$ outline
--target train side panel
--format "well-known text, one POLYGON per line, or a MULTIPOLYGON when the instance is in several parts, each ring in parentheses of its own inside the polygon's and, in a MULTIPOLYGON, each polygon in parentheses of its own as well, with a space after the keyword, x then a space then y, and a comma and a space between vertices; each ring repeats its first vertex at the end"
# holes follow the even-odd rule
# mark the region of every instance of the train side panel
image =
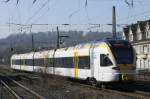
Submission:
MULTIPOLYGON (((59 58, 66 58, 66 61, 68 57, 69 58, 70 58, 72 59, 68 59, 68 61, 70 61, 68 65, 62 66, 60 65, 64 65, 60 63, 60 64, 55 63, 55 70, 54 70, 56 75, 59 75, 66 76, 74 78, 85 79, 89 77, 91 77, 90 62, 90 60, 87 62, 89 62, 89 66, 88 67, 84 66, 83 68, 83 63, 79 62, 82 61, 84 61, 85 56, 86 58, 88 57, 90 59, 89 53, 89 49, 83 49, 79 50, 75 49, 70 49, 66 51, 64 50, 58 50, 55 55, 55 59, 57 60, 59 58)), ((60 60, 61 62, 61 59, 60 60)))
POLYGON ((18 54, 16 54, 12 56, 11 59, 11 68, 15 69, 20 70, 21 66, 20 68, 20 57, 22 57, 18 54))
POLYGON ((49 57, 48 55, 49 51, 48 49, 48 51, 44 51, 36 52, 34 54, 34 65, 33 70, 36 72, 43 72, 47 73, 48 71, 49 65, 48 67, 48 63, 49 59, 48 61, 49 57))
POLYGON ((27 71, 33 71, 33 58, 34 52, 30 52, 32 53, 23 54, 20 56, 21 62, 20 66, 20 70, 27 71))

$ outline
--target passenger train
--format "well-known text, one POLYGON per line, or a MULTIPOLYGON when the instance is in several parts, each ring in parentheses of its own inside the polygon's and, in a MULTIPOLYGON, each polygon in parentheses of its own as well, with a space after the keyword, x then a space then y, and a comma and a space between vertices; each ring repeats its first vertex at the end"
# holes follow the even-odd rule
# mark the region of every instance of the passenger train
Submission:
POLYGON ((86 80, 93 84, 97 83, 98 82, 106 83, 117 82, 132 82, 136 80, 136 73, 137 75, 136 68, 136 58, 134 50, 131 44, 127 41, 123 40, 106 39, 101 41, 85 44, 80 44, 73 47, 62 48, 58 49, 41 51, 37 52, 33 52, 22 54, 16 54, 12 55, 11 60, 11 68, 18 70, 34 72, 45 72, 45 73, 57 75, 67 77, 79 79, 86 80))

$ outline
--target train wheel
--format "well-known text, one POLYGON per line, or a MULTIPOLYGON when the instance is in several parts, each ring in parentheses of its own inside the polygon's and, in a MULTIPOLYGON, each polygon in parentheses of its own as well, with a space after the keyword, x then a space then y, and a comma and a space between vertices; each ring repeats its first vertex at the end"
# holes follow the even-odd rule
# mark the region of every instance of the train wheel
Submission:
POLYGON ((101 90, 106 89, 106 85, 102 82, 100 82, 99 81, 98 86, 101 90))
POLYGON ((97 82, 95 78, 90 78, 89 81, 90 85, 95 86, 97 85, 97 82))
POLYGON ((106 89, 106 84, 105 86, 102 82, 101 87, 102 91, 104 89, 106 89))
POLYGON ((87 84, 90 85, 90 80, 89 79, 91 78, 87 78, 86 81, 87 84))

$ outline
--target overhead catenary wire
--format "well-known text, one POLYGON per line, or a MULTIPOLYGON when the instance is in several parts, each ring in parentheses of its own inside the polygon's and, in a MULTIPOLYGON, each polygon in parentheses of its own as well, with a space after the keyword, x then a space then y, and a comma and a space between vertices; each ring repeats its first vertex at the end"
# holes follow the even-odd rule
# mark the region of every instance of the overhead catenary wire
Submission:
POLYGON ((82 1, 78 0, 78 6, 77 10, 73 11, 68 17, 70 19, 81 10, 80 6, 80 2, 82 1))
POLYGON ((11 23, 6 23, 9 24, 19 26, 21 27, 17 30, 21 30, 22 31, 26 29, 30 29, 30 27, 31 25, 34 26, 49 26, 53 27, 56 26, 54 27, 60 26, 58 27, 71 26, 77 26, 82 27, 83 25, 83 27, 87 26, 85 27, 89 26, 90 26, 90 27, 83 29, 86 30, 97 28, 100 28, 101 25, 103 26, 108 24, 66 24, 67 23, 62 24, 25 24, 11 23))
POLYGON ((49 2, 47 9, 44 11, 43 12, 39 17, 35 18, 36 19, 31 22, 36 23, 47 14, 48 14, 49 11, 52 10, 53 7, 56 6, 57 3, 55 1, 53 4, 49 2), (51 4, 53 5, 50 5, 51 4))
MULTIPOLYGON (((41 9, 43 9, 48 3, 51 0, 48 0, 46 2, 42 4, 42 6, 31 17, 30 16, 26 23, 29 23, 32 19, 35 18, 35 17, 40 12, 41 9)), ((17 29, 22 31, 22 29, 26 28, 27 26, 26 25, 21 25, 21 17, 18 11, 18 16, 19 16, 20 21, 19 24, 13 24, 17 26, 19 26, 19 29, 17 29)), ((22 0, 16 0, 18 2, 16 4, 18 9, 19 9, 18 7, 19 2, 22 0)), ((61 24, 49 24, 49 25, 53 25, 54 26, 54 25, 61 25, 61 24)), ((72 25, 83 25, 83 24, 72 24, 72 25)), ((33 1, 34 4, 36 2, 36 0, 33 1)), ((11 1, 11 0, 7 0, 7 2, 11 1)), ((48 9, 46 12, 49 10, 49 7, 48 9)), ((9 23, 12 23, 9 21, 9 23)), ((9 27, 10 27, 10 24, 9 24, 9 27)), ((30 25, 30 24, 27 24, 27 25, 30 25)), ((44 14, 42 15, 43 16, 44 14)), ((79 5, 80 6, 80 5, 79 5)), ((84 25, 85 25, 85 24, 84 25)))
MULTIPOLYGON (((88 5, 89 3, 88 2, 89 0, 85 0, 85 5, 84 5, 85 11, 86 11, 86 18, 87 18, 89 24, 90 23, 91 19, 89 18, 88 10, 87 9, 88 8, 88 5)), ((33 24, 31 23, 32 20, 35 19, 36 16, 37 16, 37 14, 39 14, 39 13, 41 10, 39 9, 40 11, 37 10, 37 11, 36 11, 37 13, 35 13, 31 17, 29 17, 29 19, 27 20, 27 22, 25 22, 29 24, 30 21, 30 24, 33 24)), ((78 9, 72 13, 72 15, 70 15, 71 17, 73 16, 80 11, 80 9, 78 9)), ((45 13, 47 13, 49 9, 46 10, 46 12, 41 15, 39 18, 37 18, 37 20, 45 15, 45 13)), ((109 0, 97 0, 97 1, 109 1, 109 0)), ((42 4, 42 6, 40 7, 42 9, 44 8, 42 6, 44 6, 45 3, 42 4)), ((37 2, 37 0, 33 0, 34 3, 37 2)), ((21 2, 21 0, 18 0, 19 2, 21 2)), ((46 1, 49 1, 49 0, 46 1)), ((93 1, 96 1, 96 0, 93 1)), ((124 0, 121 1, 124 1, 124 0)), ((91 1, 91 0, 90 1, 91 1)), ((46 5, 45 5, 46 6, 46 5)), ((33 22, 34 23, 34 22, 33 22)), ((54 24, 53 25, 54 25, 54 24)), ((73 24, 72 25, 73 25, 73 24)))
POLYGON ((25 23, 26 24, 30 22, 42 9, 48 4, 50 0, 46 0, 38 10, 30 17, 28 19, 25 23))
POLYGON ((150 14, 150 10, 147 11, 133 15, 127 17, 121 18, 116 21, 120 22, 131 18, 139 17, 140 15, 149 14, 150 14))
POLYGON ((32 4, 33 4, 38 0, 33 0, 32 4))

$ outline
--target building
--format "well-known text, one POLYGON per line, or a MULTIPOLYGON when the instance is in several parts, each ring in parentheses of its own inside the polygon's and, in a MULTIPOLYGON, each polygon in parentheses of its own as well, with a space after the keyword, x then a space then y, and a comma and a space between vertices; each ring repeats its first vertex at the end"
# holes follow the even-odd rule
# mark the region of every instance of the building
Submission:
POLYGON ((135 24, 133 24, 129 25, 124 28, 123 29, 123 39, 130 41, 135 49, 137 56, 136 61, 137 69, 144 70, 149 70, 150 68, 150 20, 145 20, 147 21, 139 21, 135 24))

